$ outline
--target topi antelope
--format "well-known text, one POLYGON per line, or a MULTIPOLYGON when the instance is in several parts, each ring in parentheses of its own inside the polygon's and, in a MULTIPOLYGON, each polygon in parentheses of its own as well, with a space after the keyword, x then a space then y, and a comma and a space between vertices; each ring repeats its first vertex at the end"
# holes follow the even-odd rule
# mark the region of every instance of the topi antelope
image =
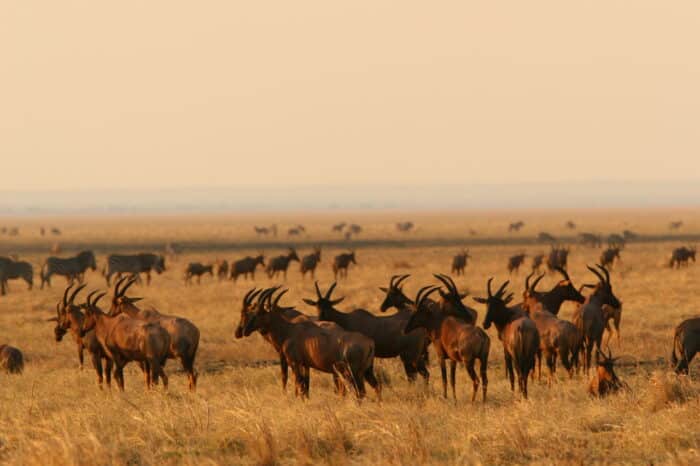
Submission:
POLYGON ((351 263, 356 265, 357 264, 354 251, 348 253, 343 253, 335 257, 332 268, 334 273, 334 277, 336 280, 340 277, 341 278, 347 278, 348 269, 351 263))
POLYGON ((24 360, 22 352, 17 348, 4 344, 0 344, 0 369, 10 374, 21 374, 24 369, 24 360))
POLYGON ((539 282, 545 275, 540 275, 530 286, 529 281, 533 274, 526 276, 524 308, 533 307, 538 303, 542 305, 543 309, 557 316, 564 301, 573 301, 579 303, 583 303, 585 299, 578 289, 575 288, 567 272, 561 268, 556 269, 563 277, 553 288, 546 292, 542 292, 536 291, 536 287, 539 282))
POLYGON ((315 271, 319 262, 321 261, 321 247, 315 247, 313 252, 309 254, 304 256, 301 261, 300 268, 301 274, 303 279, 305 277, 307 272, 310 272, 312 279, 315 279, 315 271))
POLYGON ((149 253, 141 253, 133 255, 121 255, 113 254, 108 256, 106 269, 104 275, 108 286, 110 285, 111 277, 116 274, 119 280, 123 274, 134 274, 140 282, 140 273, 146 273, 146 284, 150 286, 151 278, 151 272, 154 271, 159 275, 166 270, 165 259, 163 256, 149 253))
POLYGON ((688 266, 690 258, 694 263, 696 259, 696 247, 687 247, 683 246, 673 250, 669 264, 669 267, 674 268, 672 267, 680 268, 682 264, 684 266, 688 266))
POLYGON ((248 274, 253 281, 255 278, 255 272, 257 265, 265 266, 264 259, 264 255, 260 254, 255 257, 248 256, 232 263, 231 266, 231 273, 230 277, 235 283, 239 275, 243 275, 244 278, 248 278, 248 274))
POLYGON ((309 321, 290 322, 283 314, 283 308, 276 306, 279 296, 271 303, 272 293, 267 293, 259 302, 255 313, 250 317, 243 330, 244 337, 255 331, 268 335, 270 342, 286 361, 295 376, 297 394, 308 399, 310 384, 310 368, 324 372, 334 374, 343 379, 354 389, 356 397, 361 400, 365 395, 365 379, 381 397, 381 387, 374 373, 374 342, 360 333, 318 326, 309 321))
POLYGON ((198 262, 194 262, 190 263, 186 269, 184 277, 185 285, 190 284, 193 276, 197 276, 197 283, 201 285, 201 279, 202 275, 207 274, 211 275, 213 278, 214 272, 213 273, 214 265, 205 265, 198 262))
POLYGON ((514 272, 518 272, 521 265, 524 263, 526 255, 525 253, 521 253, 510 257, 508 261, 507 268, 510 274, 514 272))
POLYGON ((350 312, 341 312, 334 307, 345 298, 332 299, 331 295, 337 284, 333 283, 324 295, 319 288, 317 281, 315 287, 317 300, 304 299, 304 303, 317 308, 319 320, 334 322, 347 331, 358 332, 372 339, 375 345, 375 358, 393 358, 398 356, 402 362, 409 382, 414 382, 418 373, 428 382, 429 374, 426 364, 426 357, 427 336, 425 330, 417 330, 405 335, 403 331, 410 315, 402 311, 390 316, 377 316, 363 309, 356 309, 350 312))
POLYGON ((200 331, 193 323, 184 318, 163 314, 156 309, 142 310, 133 304, 142 298, 134 298, 124 295, 129 287, 135 283, 135 278, 130 278, 121 289, 119 287, 124 279, 118 281, 115 285, 110 311, 111 316, 122 314, 149 324, 158 325, 164 329, 168 336, 168 345, 166 349, 166 358, 179 360, 188 377, 189 390, 195 391, 198 375, 194 366, 200 338, 200 331))
POLYGON ((618 358, 613 358, 609 348, 607 356, 599 350, 597 352, 597 370, 589 385, 588 392, 591 396, 600 397, 605 397, 609 395, 614 394, 623 389, 629 390, 627 384, 618 378, 614 371, 614 364, 618 358))
POLYGON ((584 360, 584 367, 587 373, 591 366, 591 360, 594 347, 600 351, 604 331, 608 325, 608 321, 612 318, 616 326, 619 342, 619 326, 622 304, 613 292, 608 270, 597 264, 598 270, 588 266, 589 270, 596 275, 599 280, 598 284, 594 285, 587 284, 583 287, 593 288, 593 292, 589 295, 581 306, 575 311, 573 321, 583 336, 584 360))
POLYGON ((289 248, 288 254, 275 257, 271 258, 267 266, 266 271, 269 278, 274 278, 281 272, 284 276, 285 281, 287 277, 287 272, 289 265, 291 261, 295 261, 299 262, 299 258, 294 248, 289 248))
POLYGON ((466 267, 469 258, 472 258, 469 254, 467 249, 463 249, 463 251, 453 257, 451 271, 452 274, 460 275, 464 275, 464 270, 466 267))
MULTIPOLYGON (((409 332, 419 328, 426 330, 438 357, 440 363, 443 386, 443 397, 447 398, 447 385, 446 360, 450 359, 450 382, 454 399, 456 399, 455 376, 457 363, 463 363, 472 381, 472 403, 476 400, 480 383, 483 391, 483 401, 486 401, 488 381, 487 372, 488 359, 490 347, 490 338, 482 329, 457 317, 445 309, 430 305, 426 301, 430 294, 440 288, 427 286, 418 291, 415 301, 415 311, 406 325, 404 332, 409 332), (475 370, 475 362, 479 360, 480 379, 475 370)), ((448 287, 448 291, 442 294, 444 302, 449 302, 448 307, 464 307, 461 295, 448 287)), ((467 309, 463 309, 461 314, 468 314, 467 309)), ((435 276, 442 281, 445 276, 435 276)))
POLYGON ((673 347, 671 357, 671 361, 676 372, 682 374, 689 374, 689 366, 695 355, 700 349, 700 318, 696 317, 684 321, 677 326, 674 332, 673 347))
POLYGON ((65 276, 68 281, 71 282, 76 279, 81 282, 83 281, 83 275, 88 268, 96 271, 96 261, 93 251, 83 251, 73 257, 68 258, 48 257, 40 272, 42 290, 45 284, 51 286, 50 280, 52 275, 60 275, 65 276))
POLYGON ((507 307, 513 297, 512 293, 506 296, 505 291, 509 282, 507 281, 493 294, 491 290, 491 284, 494 278, 490 278, 487 283, 488 298, 473 297, 475 301, 487 305, 487 310, 483 325, 484 329, 489 329, 492 323, 496 325, 500 339, 503 343, 506 371, 510 380, 511 388, 514 392, 514 377, 517 373, 519 389, 524 398, 528 398, 528 379, 535 366, 535 359, 540 347, 540 337, 535 323, 519 309, 507 307))

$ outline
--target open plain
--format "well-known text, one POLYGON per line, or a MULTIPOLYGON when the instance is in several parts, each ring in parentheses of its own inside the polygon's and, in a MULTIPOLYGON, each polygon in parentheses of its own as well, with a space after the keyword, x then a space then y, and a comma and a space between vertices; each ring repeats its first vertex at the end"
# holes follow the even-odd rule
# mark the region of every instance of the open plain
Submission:
MULTIPOLYGON (((673 271, 667 266, 671 251, 700 233, 700 211, 689 209, 660 211, 626 210, 601 211, 381 213, 349 212, 181 216, 2 218, 0 224, 20 226, 19 237, 0 236, 0 255, 15 254, 35 266, 35 288, 29 292, 23 282, 11 281, 9 294, 0 298, 0 341, 22 349, 27 367, 20 377, 0 373, 0 463, 7 464, 420 464, 494 464, 499 463, 576 464, 698 464, 700 460, 700 386, 697 382, 698 366, 692 365, 690 377, 677 377, 669 367, 673 329, 682 319, 699 315, 697 295, 700 264, 673 271), (345 297, 340 310, 362 307, 377 313, 384 295, 379 289, 395 274, 411 274, 406 286, 412 299, 418 287, 435 282, 432 273, 449 273, 452 256, 466 246, 471 256, 464 276, 454 277, 458 286, 476 296, 484 296, 489 276, 498 283, 511 279, 510 290, 520 297, 532 255, 549 251, 549 245, 534 240, 538 233, 546 231, 571 246, 569 273, 576 286, 595 280, 585 265, 596 263, 602 249, 585 247, 573 241, 579 232, 620 233, 627 228, 641 236, 627 245, 610 277, 616 294, 623 302, 620 344, 611 340, 613 354, 622 357, 616 371, 632 391, 601 400, 588 397, 588 377, 578 374, 571 381, 562 369, 550 388, 544 378, 532 384, 528 401, 511 392, 504 375, 503 351, 495 329, 490 329, 489 397, 486 403, 470 401, 471 386, 463 367, 457 370, 457 402, 441 397, 440 372, 431 349, 431 383, 407 383, 399 360, 379 360, 375 363, 384 386, 381 403, 371 390, 363 403, 336 395, 329 375, 312 372, 310 400, 295 399, 293 385, 282 391, 276 354, 258 333, 240 340, 233 339, 243 296, 252 286, 284 285, 290 289, 282 302, 310 314, 316 312, 301 300, 315 295, 311 278, 301 279, 298 262, 291 263, 288 280, 270 280, 259 269, 255 281, 221 281, 205 275, 200 285, 183 286, 183 272, 190 261, 232 260, 261 251, 269 258, 294 245, 302 256, 321 244, 323 256, 316 276, 323 289, 333 283, 332 256, 352 248, 357 252, 357 264, 338 285, 336 295, 345 297), (88 362, 80 372, 73 340, 54 341, 52 317, 66 281, 56 276, 50 289, 39 290, 38 270, 55 242, 66 256, 88 247, 97 253, 98 270, 86 273, 87 290, 108 289, 100 273, 109 252, 161 251, 166 243, 178 244, 183 252, 166 260, 167 270, 149 285, 135 285, 131 292, 159 310, 191 319, 202 332, 196 365, 199 372, 198 392, 191 394, 179 364, 169 361, 170 388, 147 391, 136 365, 126 366, 126 391, 100 390, 88 362), (339 220, 360 224, 364 230, 348 241, 330 229, 339 220), (508 256, 522 252, 528 254, 524 267, 511 277, 506 270, 508 256), (255 236, 253 225, 279 225, 277 238, 255 236), (396 232, 395 222, 415 221, 415 232, 396 232), (39 236, 39 227, 60 226, 61 236, 39 236), (288 238, 287 227, 303 223, 307 234, 288 238), (521 218, 526 225, 519 233, 507 233, 507 224, 521 218), (668 223, 683 218, 683 229, 670 233, 668 223), (565 229, 567 219, 576 222, 576 230, 565 229)), ((559 316, 570 320, 575 306, 567 302, 559 316)), ((546 289, 560 277, 548 273, 539 288, 546 289)), ((485 308, 468 297, 465 302, 478 310, 480 325, 485 308)))

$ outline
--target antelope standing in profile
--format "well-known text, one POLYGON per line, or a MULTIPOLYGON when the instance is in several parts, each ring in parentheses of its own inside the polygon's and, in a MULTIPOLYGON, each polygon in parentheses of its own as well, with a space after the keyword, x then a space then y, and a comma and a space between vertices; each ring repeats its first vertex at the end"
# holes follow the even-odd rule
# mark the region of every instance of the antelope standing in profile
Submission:
POLYGON ((304 256, 301 261, 300 268, 301 274, 303 279, 305 277, 307 272, 310 272, 312 279, 315 279, 315 271, 318 264, 321 260, 321 247, 316 247, 312 253, 304 256))
MULTIPOLYGON (((457 363, 463 363, 473 383, 472 402, 476 400, 480 383, 483 391, 483 401, 486 401, 488 381, 487 372, 488 358, 490 347, 490 340, 488 336, 483 330, 452 315, 441 308, 425 304, 430 294, 440 288, 427 286, 418 291, 415 301, 415 310, 404 329, 406 333, 422 327, 426 330, 436 352, 440 363, 443 386, 443 397, 447 398, 447 385, 446 360, 450 359, 450 382, 454 399, 456 399, 455 377, 457 363), (475 362, 479 360, 480 379, 475 370, 475 362)), ((444 301, 449 301, 449 307, 464 307, 461 296, 448 289, 446 293, 442 293, 444 301)), ((461 314, 467 314, 468 310, 464 309, 461 314)))
POLYGON ((463 275, 469 258, 471 258, 466 248, 462 252, 454 256, 452 262, 451 273, 457 275, 463 275))
POLYGON ((40 272, 42 290, 45 284, 51 286, 50 277, 55 274, 65 276, 67 281, 71 282, 76 279, 82 282, 84 274, 88 268, 96 271, 96 263, 93 251, 83 251, 73 257, 68 258, 48 257, 40 272))
POLYGON ((299 261, 299 258, 297 254, 295 249, 289 248, 288 254, 275 257, 271 258, 267 266, 266 271, 269 278, 274 278, 281 272, 284 276, 285 281, 287 277, 287 272, 289 265, 290 261, 299 261))
POLYGON ((185 272, 184 280, 186 285, 190 284, 194 276, 198 277, 197 278, 197 284, 201 284, 201 279, 202 275, 208 274, 213 277, 214 273, 214 265, 211 264, 207 265, 202 264, 198 262, 194 262, 189 264, 185 272))
POLYGON ((700 317, 696 317, 684 321, 677 326, 674 332, 673 347, 671 357, 671 361, 676 372, 682 374, 689 374, 689 366, 695 355, 700 349, 700 317))
POLYGON ((347 278, 348 269, 351 264, 357 264, 354 251, 349 253, 345 253, 338 255, 334 258, 333 267, 334 277, 336 280, 340 277, 341 278, 347 278))
POLYGON ((251 280, 255 280, 255 272, 257 265, 265 266, 264 261, 264 256, 261 254, 255 257, 248 256, 232 263, 231 266, 231 278, 235 283, 239 275, 243 275, 244 279, 250 275, 251 280))
POLYGON ((588 391, 591 396, 601 397, 601 398, 614 394, 623 389, 629 390, 627 384, 618 378, 614 371, 614 365, 618 358, 613 358, 609 348, 607 356, 599 350, 597 352, 597 370, 589 385, 588 391))
POLYGON ((509 258, 507 268, 510 274, 514 272, 518 272, 520 267, 525 261, 526 254, 523 253, 512 256, 509 258))
POLYGON ((488 298, 473 297, 475 301, 487 305, 487 310, 483 325, 484 329, 489 329, 492 323, 496 325, 499 335, 499 339, 503 342, 506 371, 510 381, 512 391, 514 391, 514 384, 515 374, 517 374, 519 389, 524 398, 528 398, 528 379, 535 366, 535 361, 540 345, 540 337, 535 323, 519 309, 510 308, 507 306, 513 298, 513 294, 505 295, 505 291, 509 282, 507 281, 493 294, 491 290, 491 283, 494 278, 490 278, 487 283, 488 298))

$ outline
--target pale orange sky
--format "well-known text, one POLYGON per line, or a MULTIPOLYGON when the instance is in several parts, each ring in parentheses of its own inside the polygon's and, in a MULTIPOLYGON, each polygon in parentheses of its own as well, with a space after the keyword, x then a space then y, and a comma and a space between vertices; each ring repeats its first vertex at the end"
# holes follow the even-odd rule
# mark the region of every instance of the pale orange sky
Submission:
POLYGON ((379 1, 328 2, 252 1, 48 1, 0 1, 0 157, 2 161, 2 189, 70 189, 74 187, 156 188, 169 186, 361 183, 426 184, 608 179, 663 180, 696 178, 700 167, 700 1, 443 1, 439 2, 379 1))

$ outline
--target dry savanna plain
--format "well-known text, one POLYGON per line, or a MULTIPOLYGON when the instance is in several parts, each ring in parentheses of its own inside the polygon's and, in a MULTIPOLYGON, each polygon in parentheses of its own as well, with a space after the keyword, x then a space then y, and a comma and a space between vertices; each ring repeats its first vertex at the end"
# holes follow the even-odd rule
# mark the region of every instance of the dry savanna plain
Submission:
MULTIPOLYGON (((660 211, 627 210, 607 211, 376 213, 350 212, 180 216, 40 217, 0 218, 0 224, 20 226, 19 237, 0 236, 0 255, 15 254, 39 268, 57 241, 64 257, 84 248, 95 249, 99 270, 86 273, 88 289, 107 290, 100 272, 109 253, 161 250, 166 241, 181 245, 182 253, 166 260, 167 270, 149 285, 134 285, 129 294, 144 297, 143 304, 190 319, 202 330, 196 366, 199 372, 198 392, 191 394, 178 363, 167 363, 170 387, 147 391, 136 364, 126 366, 126 391, 99 389, 89 362, 79 371, 75 343, 68 337, 58 344, 54 339, 52 317, 66 281, 57 276, 49 289, 28 290, 23 282, 11 281, 9 295, 0 298, 0 341, 21 348, 27 367, 20 377, 0 373, 0 463, 7 464, 405 464, 700 464, 700 368, 693 364, 690 377, 677 377, 669 368, 673 329, 681 320, 700 314, 697 295, 700 264, 673 271, 667 265, 671 250, 700 232, 700 210, 660 211), (611 276, 615 293, 623 301, 621 345, 612 339, 611 351, 622 358, 616 371, 632 391, 597 400, 586 394, 589 377, 579 374, 571 380, 560 370, 551 388, 544 380, 532 382, 528 401, 511 392, 504 374, 503 351, 494 328, 490 329, 489 396, 486 403, 470 401, 471 384, 463 367, 457 372, 457 401, 442 398, 439 368, 431 349, 430 384, 408 384, 399 360, 377 359, 376 367, 384 386, 380 403, 371 389, 363 403, 336 395, 329 375, 312 371, 309 401, 296 399, 292 385, 282 392, 276 354, 258 333, 239 340, 233 339, 243 296, 252 286, 284 285, 290 289, 283 302, 309 314, 316 311, 301 301, 314 295, 313 280, 300 277, 298 263, 291 264, 288 279, 269 280, 260 270, 255 281, 220 281, 205 275, 200 285, 183 286, 183 271, 190 261, 234 260, 262 250, 268 257, 283 253, 288 245, 307 255, 316 243, 324 246, 317 276, 323 289, 332 284, 331 257, 349 248, 356 249, 358 263, 338 285, 336 295, 345 297, 340 310, 362 307, 377 312, 390 276, 409 272, 406 288, 412 298, 419 287, 435 282, 432 273, 450 273, 451 256, 468 246, 471 257, 464 276, 454 277, 459 287, 478 297, 486 293, 486 279, 511 280, 510 290, 521 293, 530 259, 519 273, 509 276, 505 263, 512 254, 546 252, 550 246, 533 240, 543 230, 571 245, 569 271, 575 286, 596 280, 585 266, 596 262, 601 251, 572 242, 578 232, 619 233, 626 228, 641 235, 641 240, 628 244, 611 276), (364 230, 348 242, 329 230, 338 221, 357 222, 364 230), (279 225, 278 238, 257 238, 252 225, 279 225), (400 234, 393 224, 406 219, 416 222, 416 232, 400 234), (304 235, 288 239, 285 229, 300 223, 307 228, 304 235), (39 236, 41 226, 59 226, 62 236, 39 236), (519 233, 507 234, 508 223, 522 218, 526 225, 519 233), (668 232, 669 221, 685 220, 680 232, 668 232), (577 230, 565 229, 567 219, 577 223, 577 230)), ((549 273, 539 288, 551 286, 560 277, 549 273)), ((575 307, 567 302, 559 316, 569 319, 575 307)), ((466 302, 478 310, 481 324, 485 309, 467 297, 466 302)))

